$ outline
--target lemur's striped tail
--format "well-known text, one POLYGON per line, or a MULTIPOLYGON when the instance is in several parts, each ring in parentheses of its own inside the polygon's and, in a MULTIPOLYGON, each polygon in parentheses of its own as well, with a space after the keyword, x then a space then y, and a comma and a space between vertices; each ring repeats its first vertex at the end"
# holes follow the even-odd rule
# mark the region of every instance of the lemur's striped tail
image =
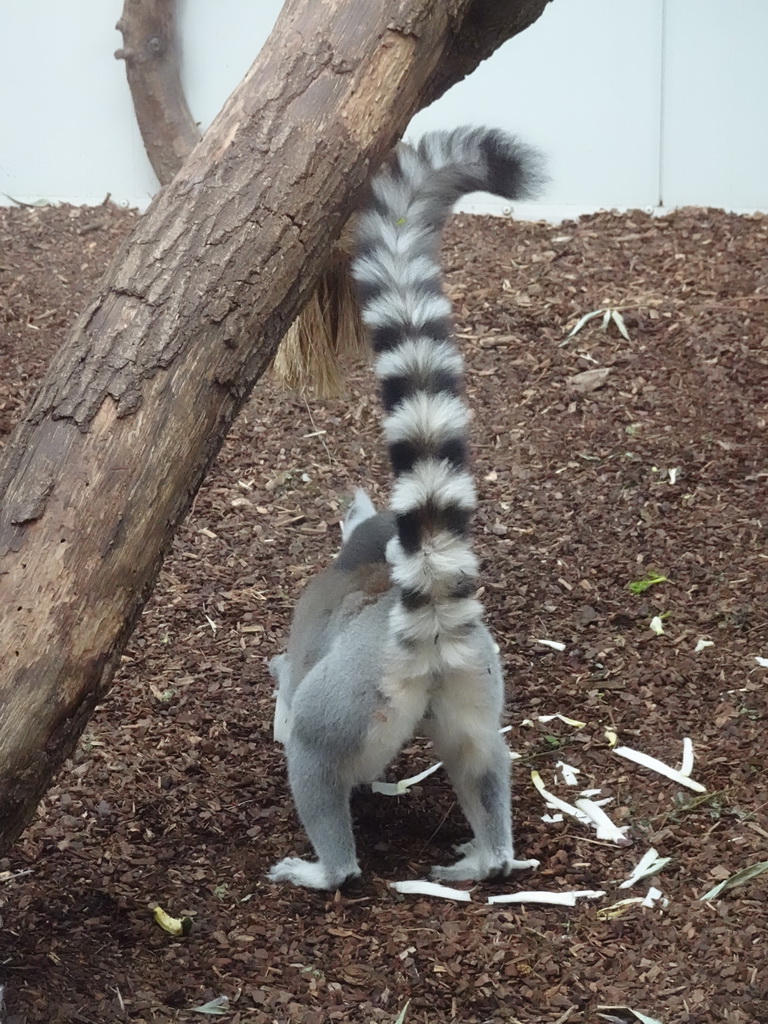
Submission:
POLYGON ((482 607, 475 598, 478 564, 470 544, 469 519, 477 501, 472 477, 467 467, 468 409, 462 396, 463 360, 453 340, 450 303, 443 293, 439 253, 441 230, 456 200, 477 189, 517 200, 533 194, 540 179, 538 154, 505 133, 481 127, 426 134, 416 149, 402 144, 374 179, 369 204, 360 217, 353 273, 359 287, 365 322, 372 338, 385 413, 384 428, 396 480, 390 504, 397 517, 397 535, 387 550, 401 598, 392 613, 392 636, 413 675, 466 666, 473 650, 469 636, 482 619, 482 607))

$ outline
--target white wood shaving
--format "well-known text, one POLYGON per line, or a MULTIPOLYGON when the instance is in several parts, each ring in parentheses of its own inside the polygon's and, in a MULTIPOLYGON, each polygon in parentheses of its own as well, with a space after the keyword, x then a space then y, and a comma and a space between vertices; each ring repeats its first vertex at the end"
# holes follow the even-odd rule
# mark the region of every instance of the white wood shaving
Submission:
POLYGON ((649 907, 653 907, 657 901, 662 898, 662 892, 657 888, 651 886, 641 904, 642 906, 649 907))
POLYGON ((585 798, 575 800, 575 806, 584 813, 595 825, 598 839, 614 842, 618 845, 628 845, 630 841, 626 836, 629 826, 617 826, 608 816, 597 803, 585 798))
POLYGON ((458 900, 464 902, 472 901, 470 891, 457 889, 425 880, 402 881, 389 883, 390 887, 401 894, 415 894, 433 896, 438 898, 458 900))
MULTIPOLYGON (((547 807, 553 810, 560 811, 567 815, 592 828, 598 829, 594 818, 578 805, 580 801, 576 800, 576 807, 547 790, 537 771, 531 771, 531 780, 544 799, 547 807)), ((622 833, 621 839, 614 840, 623 844, 627 842, 622 833)), ((586 801, 592 806, 599 808, 594 802, 586 801)), ((604 802, 608 802, 613 798, 606 798, 604 802)))
MULTIPOLYGON (((376 781, 371 784, 372 792, 386 796, 395 797, 404 795, 414 786, 442 767, 443 762, 438 762, 418 774, 393 783, 380 781, 376 781)), ((523 755, 513 751, 509 751, 510 760, 520 759, 523 755)), ((499 729, 499 734, 505 734, 514 727, 510 725, 499 729)))
POLYGON ((538 721, 545 724, 557 719, 568 725, 577 728, 582 728, 586 726, 586 723, 563 715, 559 713, 537 716, 538 721))
POLYGON ((669 863, 671 858, 659 857, 657 850, 651 847, 642 857, 626 880, 619 884, 619 888, 625 889, 629 888, 641 880, 659 872, 669 863))
POLYGON ((388 796, 397 796, 404 795, 412 786, 416 785, 435 772, 442 766, 442 762, 438 762, 414 776, 392 783, 376 781, 371 784, 371 788, 372 792, 388 796))
POLYGON ((577 775, 581 774, 580 770, 562 761, 558 761, 555 767, 560 769, 564 783, 569 786, 574 786, 578 784, 577 775))
POLYGON ((492 904, 530 903, 549 904, 575 907, 577 899, 598 899, 605 895, 605 890, 575 890, 566 892, 532 891, 525 891, 488 897, 487 903, 492 904))
POLYGON ((683 776, 690 777, 692 773, 694 764, 694 753, 692 740, 688 737, 684 737, 683 742, 683 751, 680 772, 683 776))
POLYGON ((577 808, 548 791, 544 785, 539 773, 534 770, 531 773, 531 779, 535 787, 544 799, 548 807, 551 809, 557 810, 583 821, 585 820, 585 816, 583 812, 580 813, 577 808))
POLYGON ((714 646, 714 641, 704 639, 700 638, 697 642, 694 649, 694 653, 699 653, 703 650, 709 647, 714 646))
POLYGON ((531 642, 548 647, 559 652, 563 652, 566 648, 566 644, 561 642, 545 639, 535 639, 531 642))
POLYGON ((658 773, 698 793, 706 793, 706 787, 663 762, 649 755, 625 746, 614 748, 613 753, 658 773))

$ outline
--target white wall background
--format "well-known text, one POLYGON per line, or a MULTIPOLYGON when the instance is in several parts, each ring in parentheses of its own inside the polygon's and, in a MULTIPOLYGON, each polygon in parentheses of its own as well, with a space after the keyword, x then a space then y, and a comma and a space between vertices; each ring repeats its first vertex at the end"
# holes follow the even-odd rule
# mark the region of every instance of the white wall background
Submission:
MULTIPOLYGON (((502 47, 469 78, 416 118, 408 134, 469 122, 492 124, 513 130, 548 153, 551 182, 542 203, 515 209, 516 215, 559 217, 602 208, 663 207, 691 204, 738 210, 768 209, 768 57, 768 0, 555 0, 532 27, 502 47)), ((0 0, 0 192, 17 199, 99 203, 109 191, 114 200, 143 207, 158 187, 138 134, 123 64, 112 56, 123 40, 115 28, 123 0, 0 0)), ((184 84, 193 115, 206 127, 253 60, 275 21, 282 0, 180 0, 184 84)), ((468 208, 500 212, 500 203, 479 197, 468 208)))

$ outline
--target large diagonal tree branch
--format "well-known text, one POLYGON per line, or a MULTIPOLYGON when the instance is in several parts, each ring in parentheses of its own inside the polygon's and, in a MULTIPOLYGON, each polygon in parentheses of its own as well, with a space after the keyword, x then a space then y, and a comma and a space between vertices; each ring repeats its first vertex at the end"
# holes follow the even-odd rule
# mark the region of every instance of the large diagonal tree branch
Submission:
MULTIPOLYGON (((476 8, 470 0, 287 0, 270 40, 217 119, 171 183, 156 196, 52 364, 32 404, 9 441, 0 473, 0 851, 7 848, 30 818, 55 769, 71 751, 96 703, 108 688, 122 650, 156 578, 167 546, 235 417, 320 272, 328 247, 352 209, 371 169, 391 147, 425 97, 449 82, 441 68, 448 56, 463 53, 460 41, 465 20, 476 8)), ((506 3, 533 21, 547 0, 506 3)))
MULTIPOLYGON (((479 64, 497 50, 501 44, 527 28, 539 17, 550 0, 542 3, 537 0, 472 0, 461 16, 456 30, 448 39, 444 55, 425 85, 421 106, 425 106, 437 99, 448 89, 474 71, 479 64)), ((515 102, 524 103, 524 97, 509 97, 515 102)))

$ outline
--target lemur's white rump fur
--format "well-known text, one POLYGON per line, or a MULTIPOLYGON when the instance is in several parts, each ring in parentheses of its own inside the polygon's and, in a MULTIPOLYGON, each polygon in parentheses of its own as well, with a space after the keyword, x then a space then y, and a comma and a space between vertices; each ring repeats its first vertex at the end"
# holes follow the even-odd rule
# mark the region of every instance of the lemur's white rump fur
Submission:
POLYGON ((427 673, 472 667, 472 645, 466 639, 482 618, 482 607, 472 596, 476 588, 477 562, 470 545, 469 518, 476 505, 475 487, 466 466, 469 413, 462 394, 463 360, 451 335, 450 303, 443 293, 439 251, 441 231, 454 203, 463 195, 480 189, 515 200, 531 195, 541 179, 538 155, 512 137, 483 127, 427 134, 415 148, 403 144, 372 182, 370 203, 358 222, 358 252, 352 268, 361 293, 363 319, 370 330, 385 411, 384 430, 396 479, 390 505, 397 522, 397 537, 386 549, 401 596, 391 611, 390 627, 399 663, 427 673))

